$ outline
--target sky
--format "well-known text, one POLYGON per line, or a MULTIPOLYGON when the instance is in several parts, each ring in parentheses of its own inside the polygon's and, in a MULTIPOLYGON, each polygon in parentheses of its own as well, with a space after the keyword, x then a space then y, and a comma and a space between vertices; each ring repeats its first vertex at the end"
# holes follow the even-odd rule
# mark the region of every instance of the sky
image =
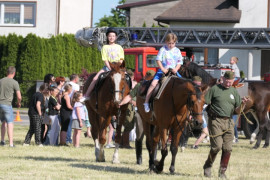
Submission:
POLYGON ((111 9, 116 7, 118 4, 119 0, 93 0, 93 27, 94 27, 96 22, 98 22, 100 18, 101 18, 105 15, 109 16, 110 14, 111 16, 110 10, 111 12, 111 9))

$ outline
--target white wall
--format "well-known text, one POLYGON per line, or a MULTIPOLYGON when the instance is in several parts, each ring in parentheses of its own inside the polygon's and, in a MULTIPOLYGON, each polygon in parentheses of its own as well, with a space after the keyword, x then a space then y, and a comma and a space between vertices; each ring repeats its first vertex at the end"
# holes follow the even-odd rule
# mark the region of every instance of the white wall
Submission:
MULTIPOLYGON (((44 37, 48 37, 55 34, 56 30, 56 0, 38 0, 40 1, 35 1, 37 2, 37 6, 36 11, 37 12, 36 17, 36 26, 34 27, 10 27, 0 26, 0 35, 7 35, 10 33, 14 33, 20 35, 25 36, 30 33, 36 34, 38 36, 44 37)), ((32 0, 23 0, 23 2, 35 2, 32 0)))
POLYGON ((252 28, 259 27, 267 27, 267 14, 268 4, 268 0, 239 0, 239 10, 241 10, 241 18, 240 23, 236 24, 235 27, 254 27, 252 28))
POLYGON ((237 65, 238 65, 239 69, 243 71, 245 75, 246 78, 250 80, 260 80, 261 78, 261 73, 260 75, 261 67, 261 50, 252 50, 232 49, 220 49, 219 52, 219 62, 221 63, 228 64, 230 63, 230 59, 233 55, 234 56, 238 57, 239 61, 237 65), (252 62, 251 67, 252 65, 252 72, 249 72, 248 70, 250 61, 251 63, 252 62), (250 53, 252 54, 252 58, 251 59, 249 55, 250 53))
POLYGON ((60 7, 60 20, 59 33, 70 33, 75 34, 78 30, 83 28, 84 27, 90 27, 91 25, 91 12, 92 8, 91 5, 92 0, 61 0, 60 7))

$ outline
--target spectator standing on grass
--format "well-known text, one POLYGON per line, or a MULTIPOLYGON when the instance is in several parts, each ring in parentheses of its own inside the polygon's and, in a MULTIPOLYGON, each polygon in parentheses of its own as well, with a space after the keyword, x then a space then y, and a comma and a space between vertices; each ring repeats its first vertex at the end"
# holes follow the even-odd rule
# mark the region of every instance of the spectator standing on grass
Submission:
POLYGON ((7 70, 7 76, 4 78, 0 79, 0 119, 2 123, 1 130, 1 145, 5 145, 5 141, 6 125, 7 127, 8 134, 9 140, 9 146, 11 147, 15 147, 13 143, 13 134, 14 122, 13 124, 14 118, 12 106, 12 103, 14 92, 16 92, 17 100, 17 107, 20 108, 21 106, 21 101, 22 99, 20 90, 19 85, 17 81, 13 79, 16 73, 16 68, 12 66, 9 66, 7 70))
POLYGON ((59 92, 59 91, 56 86, 51 86, 50 89, 50 93, 51 95, 49 99, 48 105, 49 113, 48 112, 51 122, 51 128, 48 133, 48 134, 50 145, 57 145, 58 143, 58 138, 60 129, 59 118, 58 118, 61 105, 57 102, 56 97, 56 96, 59 92))
POLYGON ((65 78, 61 76, 57 77, 56 77, 55 81, 58 89, 59 91, 59 92, 56 97, 57 97, 57 100, 59 104, 61 104, 61 100, 63 93, 64 90, 63 89, 65 82, 65 78))
MULTIPOLYGON (((80 88, 80 87, 78 83, 79 81, 79 76, 76 74, 72 74, 70 77, 70 81, 69 83, 72 87, 72 91, 70 95, 69 95, 71 99, 72 102, 72 100, 73 94, 81 89, 80 88)), ((72 134, 72 130, 71 125, 72 127, 72 122, 71 120, 68 127, 67 134, 66 143, 68 144, 70 143, 71 145, 72 141, 72 137, 71 139, 72 134)), ((69 119, 72 119, 72 115, 71 118, 69 119)))
POLYGON ((80 102, 82 98, 83 97, 81 92, 78 91, 74 93, 72 101, 73 108, 72 115, 72 129, 74 129, 73 136, 73 144, 75 148, 79 148, 80 144, 80 140, 81 132, 83 124, 83 122, 86 118, 86 115, 84 109, 84 105, 80 102))
MULTIPOLYGON (((231 56, 230 62, 232 70, 233 73, 234 71, 234 79, 236 82, 239 78, 240 80, 240 71, 237 65, 238 61, 238 58, 234 56, 232 58, 231 56)), ((237 143, 239 142, 238 139, 238 132, 237 125, 238 127, 237 121, 238 115, 233 115, 233 119, 235 124, 234 128, 234 132, 235 136, 234 137, 234 141, 232 142, 237 143)))
POLYGON ((73 107, 71 105, 70 95, 72 91, 72 86, 70 84, 66 84, 64 88, 64 90, 61 101, 60 116, 61 127, 60 138, 60 145, 66 145, 66 139, 68 127, 71 120, 71 118, 73 107))
POLYGON ((28 113, 30 121, 30 124, 28 132, 26 135, 25 140, 23 145, 25 146, 29 146, 33 134, 35 134, 35 141, 36 145, 40 146, 44 146, 42 145, 41 136, 42 138, 41 131, 41 127, 42 121, 44 117, 45 106, 44 105, 44 95, 48 90, 48 84, 42 84, 39 89, 39 92, 37 92, 33 95, 29 104, 29 108, 28 113))

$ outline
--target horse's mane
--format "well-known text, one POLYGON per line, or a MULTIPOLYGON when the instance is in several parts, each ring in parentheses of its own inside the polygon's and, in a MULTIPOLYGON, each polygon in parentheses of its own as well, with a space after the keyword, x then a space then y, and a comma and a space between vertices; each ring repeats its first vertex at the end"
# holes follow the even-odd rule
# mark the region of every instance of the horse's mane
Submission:
POLYGON ((193 76, 200 76, 202 78, 202 82, 205 84, 210 84, 213 79, 214 78, 201 67, 195 63, 191 62, 190 62, 188 66, 187 64, 187 68, 193 76))
POLYGON ((199 86, 189 79, 185 78, 176 78, 174 79, 179 82, 176 83, 185 83, 189 82, 190 83, 194 86, 195 92, 197 99, 200 99, 202 94, 202 92, 200 88, 200 86, 199 86))

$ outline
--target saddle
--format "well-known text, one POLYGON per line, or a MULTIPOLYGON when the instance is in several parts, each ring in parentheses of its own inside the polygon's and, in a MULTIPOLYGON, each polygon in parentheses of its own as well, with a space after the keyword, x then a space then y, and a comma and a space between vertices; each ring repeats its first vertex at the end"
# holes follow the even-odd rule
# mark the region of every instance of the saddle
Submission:
MULTIPOLYGON (((172 77, 177 77, 177 76, 173 74, 171 69, 168 70, 170 71, 166 74, 163 74, 162 78, 159 81, 157 85, 153 91, 149 100, 149 106, 152 111, 153 108, 153 104, 154 100, 158 100, 160 97, 160 96, 168 83, 172 77)), ((139 91, 140 96, 146 96, 148 89, 150 86, 152 82, 152 80, 148 81, 145 81, 143 82, 139 91)))

